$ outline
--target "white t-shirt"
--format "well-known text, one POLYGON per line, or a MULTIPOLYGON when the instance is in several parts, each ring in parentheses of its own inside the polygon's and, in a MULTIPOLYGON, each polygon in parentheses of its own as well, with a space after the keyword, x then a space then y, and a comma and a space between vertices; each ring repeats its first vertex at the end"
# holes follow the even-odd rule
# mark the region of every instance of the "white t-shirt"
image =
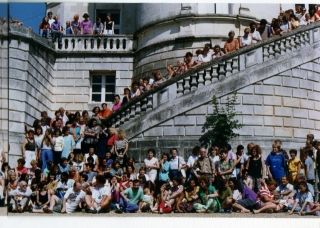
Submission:
POLYGON ((276 190, 277 191, 281 193, 288 190, 294 191, 292 190, 294 189, 293 184, 292 186, 289 182, 286 186, 283 186, 282 184, 277 187, 276 190))
POLYGON ((39 136, 35 135, 34 134, 34 138, 37 148, 37 149, 41 149, 41 144, 44 136, 42 135, 39 136))
POLYGON ((72 179, 67 179, 69 180, 65 183, 62 183, 61 180, 59 181, 57 185, 57 189, 60 188, 67 189, 68 187, 68 189, 73 187, 75 181, 72 179))
POLYGON ((102 199, 105 195, 107 196, 111 196, 111 194, 110 187, 105 186, 103 187, 99 187, 97 186, 92 189, 92 197, 95 201, 95 203, 100 204, 102 199))
POLYGON ((209 52, 207 55, 203 55, 203 54, 198 55, 198 62, 208 62, 212 60, 212 53, 211 56, 209 52))
MULTIPOLYGON (((150 160, 149 159, 145 159, 144 162, 147 167, 148 166, 154 166, 158 161, 158 159, 154 157, 150 160)), ((147 173, 150 174, 157 174, 157 169, 153 168, 151 169, 147 169, 147 173)))
MULTIPOLYGON (((97 154, 96 156, 95 154, 91 156, 94 160, 93 162, 94 166, 96 164, 97 154)), ((85 157, 86 161, 85 159, 86 163, 88 163, 87 159, 89 158, 87 157, 90 157, 89 153, 87 153, 86 155, 85 153, 85 157)))
POLYGON ((83 171, 83 168, 84 162, 73 162, 73 168, 74 166, 77 170, 79 172, 83 171))
POLYGON ((241 37, 240 40, 241 38, 242 45, 247 45, 248 46, 252 44, 252 36, 248 35, 248 37, 244 38, 246 37, 241 37))
POLYGON ((79 192, 75 192, 73 188, 74 187, 70 188, 69 188, 64 196, 64 197, 66 200, 66 213, 71 213, 78 207, 79 203, 84 201, 84 198, 86 194, 84 191, 80 190, 79 192))
POLYGON ((189 167, 193 167, 194 162, 198 159, 198 157, 200 156, 192 155, 188 158, 187 165, 189 167))
POLYGON ((254 32, 249 34, 249 35, 253 36, 251 37, 256 39, 255 41, 253 38, 253 43, 257 43, 257 42, 262 40, 260 33, 256 30, 254 32))

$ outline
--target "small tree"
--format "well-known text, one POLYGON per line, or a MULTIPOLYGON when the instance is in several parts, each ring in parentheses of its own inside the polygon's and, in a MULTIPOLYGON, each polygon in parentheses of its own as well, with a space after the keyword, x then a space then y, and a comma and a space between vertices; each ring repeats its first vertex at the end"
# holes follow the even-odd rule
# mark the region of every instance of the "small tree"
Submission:
POLYGON ((203 127, 203 132, 207 131, 199 140, 203 146, 212 145, 216 145, 220 147, 220 148, 229 142, 230 138, 231 139, 239 136, 239 134, 234 132, 235 129, 241 129, 244 125, 239 123, 239 121, 234 117, 241 115, 241 113, 235 111, 235 105, 237 98, 237 94, 238 93, 234 92, 231 98, 227 96, 227 101, 225 107, 219 107, 219 103, 217 98, 214 95, 212 99, 213 109, 213 114, 206 116, 206 121, 203 127))

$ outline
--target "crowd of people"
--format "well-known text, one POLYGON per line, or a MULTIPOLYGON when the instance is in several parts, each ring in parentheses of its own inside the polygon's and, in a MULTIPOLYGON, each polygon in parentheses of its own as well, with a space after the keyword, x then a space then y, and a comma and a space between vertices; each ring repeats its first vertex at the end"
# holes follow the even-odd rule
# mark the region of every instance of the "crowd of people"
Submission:
MULTIPOLYGON (((111 209, 118 213, 132 213, 136 212, 151 213, 229 213, 233 212, 246 213, 276 213, 281 211, 290 214, 296 213, 300 215, 320 215, 320 201, 317 195, 320 189, 320 184, 315 184, 320 172, 320 141, 316 141, 312 134, 307 135, 306 145, 300 149, 300 159, 296 149, 291 149, 288 154, 283 148, 280 139, 274 142, 267 157, 263 159, 261 146, 250 142, 246 148, 242 145, 238 145, 234 153, 229 143, 219 147, 215 145, 207 149, 195 146, 187 162, 179 153, 176 147, 156 158, 155 148, 148 148, 144 161, 135 161, 124 131, 113 128, 105 121, 108 116, 132 99, 168 80, 206 62, 223 55, 275 35, 280 35, 297 27, 319 20, 318 10, 310 8, 308 15, 302 7, 297 7, 295 12, 291 10, 280 12, 279 18, 272 20, 270 27, 263 18, 258 25, 252 23, 245 29, 243 38, 235 39, 235 31, 229 31, 229 38, 222 49, 218 44, 212 48, 210 44, 206 44, 203 50, 196 51, 199 60, 193 60, 192 52, 187 52, 183 61, 177 61, 177 67, 167 66, 168 73, 164 78, 159 71, 152 71, 153 78, 144 78, 132 83, 132 89, 125 88, 122 103, 118 94, 111 109, 104 102, 101 107, 95 107, 90 117, 88 111, 72 113, 61 108, 55 112, 55 116, 51 119, 45 111, 41 112, 41 118, 35 120, 31 129, 25 125, 26 136, 22 144, 22 155, 17 161, 17 167, 10 167, 3 153, 0 153, 1 168, 0 173, 0 199, 4 200, 12 213, 30 212, 35 213, 71 213, 83 210, 87 213, 108 213, 111 209)), ((53 19, 50 11, 40 24, 38 33, 42 36, 58 38, 60 44, 63 31, 67 34, 114 34, 114 24, 109 16, 104 24, 99 17, 93 27, 87 13, 83 14, 84 21, 79 22, 79 15, 75 15, 73 22, 66 22, 66 29, 62 28, 57 15, 53 19)))
POLYGON ((148 148, 144 161, 136 161, 129 147, 129 143, 123 130, 117 131, 104 122, 103 114, 110 111, 103 103, 103 110, 95 108, 90 118, 87 111, 72 113, 61 108, 55 112, 55 117, 50 118, 45 111, 41 113, 41 120, 36 120, 31 130, 26 126, 26 137, 22 145, 22 156, 17 161, 17 167, 9 167, 2 153, 0 198, 4 198, 12 213, 21 213, 27 211, 35 213, 72 213, 76 211, 84 211, 88 213, 108 213, 111 209, 118 213, 129 213, 138 212, 163 214, 168 213, 229 213, 233 212, 246 213, 274 213, 284 211, 289 214, 296 213, 300 215, 320 215, 320 202, 317 198, 317 193, 320 189, 320 184, 315 184, 316 177, 320 174, 320 141, 315 141, 312 134, 307 135, 306 145, 300 149, 300 158, 297 158, 297 149, 291 149, 288 153, 282 149, 281 141, 277 140, 272 144, 271 151, 266 158, 262 158, 262 148, 257 144, 249 143, 246 148, 242 145, 238 145, 234 153, 229 143, 224 146, 213 146, 207 149, 195 146, 187 162, 179 153, 177 148, 170 149, 169 153, 163 152, 158 159, 154 148, 148 148))

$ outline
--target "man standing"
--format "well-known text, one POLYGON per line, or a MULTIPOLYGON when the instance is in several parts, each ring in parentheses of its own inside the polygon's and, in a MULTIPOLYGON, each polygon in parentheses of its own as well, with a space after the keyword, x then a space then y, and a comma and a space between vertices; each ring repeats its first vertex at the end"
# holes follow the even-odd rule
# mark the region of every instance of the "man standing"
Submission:
POLYGON ((28 204, 29 200, 29 198, 32 193, 31 189, 28 186, 27 188, 27 183, 24 181, 20 181, 19 184, 19 188, 16 188, 16 189, 9 192, 8 194, 11 199, 10 202, 11 205, 12 203, 12 213, 16 213, 17 212, 22 213, 28 204))
POLYGON ((93 189, 92 192, 92 196, 88 195, 86 195, 85 199, 87 206, 89 210, 86 212, 91 213, 110 212, 111 200, 111 194, 110 187, 105 186, 106 180, 104 176, 102 175, 97 175, 96 178, 96 185, 93 189))
POLYGON ((119 206, 121 207, 115 212, 117 213, 122 213, 123 211, 131 213, 137 212, 141 212, 142 202, 143 196, 143 192, 141 188, 140 190, 140 182, 137 178, 136 180, 133 180, 133 186, 130 188, 128 188, 120 193, 122 197, 121 196, 119 206))
POLYGON ((101 22, 101 18, 97 18, 96 21, 96 23, 94 23, 93 28, 94 35, 102 35, 103 31, 103 24, 101 22))
POLYGON ((51 25, 52 38, 52 42, 55 43, 57 36, 58 38, 59 49, 60 48, 62 48, 62 36, 63 32, 60 21, 58 21, 58 17, 57 14, 54 18, 54 22, 51 25))
POLYGON ((256 43, 261 41, 262 39, 259 32, 256 29, 256 23, 252 22, 251 24, 250 22, 250 31, 249 35, 253 36, 252 37, 253 43, 256 43))
POLYGON ((201 148, 200 151, 200 157, 194 162, 193 167, 193 171, 196 177, 199 178, 201 177, 199 176, 205 176, 208 178, 209 182, 209 186, 212 186, 212 182, 214 181, 214 176, 215 170, 213 160, 212 161, 211 157, 207 157, 206 149, 205 148, 201 148), (200 171, 197 171, 198 170, 200 171))
POLYGON ((57 196, 53 195, 51 198, 50 203, 50 207, 45 209, 46 208, 43 209, 45 213, 53 213, 53 211, 59 213, 70 213, 74 212, 77 208, 79 204, 79 203, 84 202, 84 200, 86 193, 82 190, 82 186, 80 182, 75 182, 73 186, 74 187, 69 188, 63 198, 63 200, 59 199, 57 196))
POLYGON ((263 19, 260 22, 260 24, 258 28, 259 29, 257 29, 260 34, 262 41, 266 40, 267 39, 272 36, 272 34, 271 29, 269 25, 267 25, 267 20, 263 19))

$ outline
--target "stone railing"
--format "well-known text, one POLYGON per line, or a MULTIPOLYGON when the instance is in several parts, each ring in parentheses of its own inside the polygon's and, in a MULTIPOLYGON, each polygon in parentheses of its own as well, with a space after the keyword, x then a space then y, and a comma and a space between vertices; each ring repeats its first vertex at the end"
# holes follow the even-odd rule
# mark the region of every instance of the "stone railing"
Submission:
POLYGON ((57 52, 66 52, 64 51, 71 52, 75 51, 86 52, 93 52, 91 51, 100 52, 127 52, 133 50, 133 35, 115 35, 109 36, 89 35, 73 36, 67 35, 62 38, 62 48, 60 49, 58 48, 58 44, 59 43, 55 42, 55 48, 57 52))
POLYGON ((312 25, 301 27, 281 36, 277 36, 230 53, 206 63, 183 74, 175 77, 161 84, 157 87, 147 92, 132 100, 118 110, 105 120, 111 122, 114 127, 118 128, 123 124, 142 115, 145 112, 155 109, 162 104, 196 90, 200 89, 209 84, 217 83, 227 77, 267 61, 281 55, 287 54, 301 48, 320 41, 320 23, 313 23, 312 25))

